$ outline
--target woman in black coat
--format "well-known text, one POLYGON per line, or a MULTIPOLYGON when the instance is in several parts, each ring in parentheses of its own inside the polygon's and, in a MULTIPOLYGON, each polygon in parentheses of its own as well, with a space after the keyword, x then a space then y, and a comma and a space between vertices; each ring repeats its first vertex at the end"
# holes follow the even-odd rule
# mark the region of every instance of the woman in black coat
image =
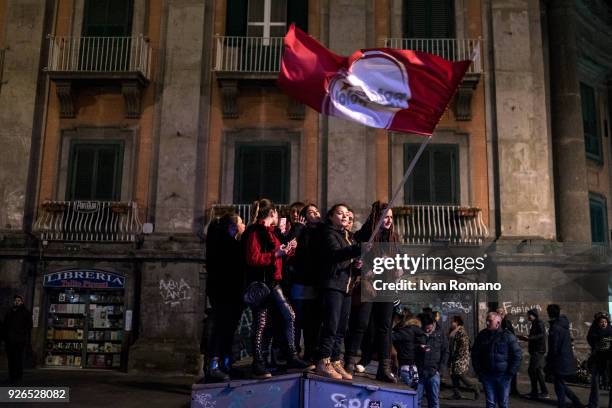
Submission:
POLYGON ((360 254, 360 246, 352 241, 346 229, 348 222, 348 207, 343 204, 336 204, 329 211, 327 215, 327 224, 323 234, 321 296, 323 308, 323 321, 319 343, 319 360, 316 368, 318 374, 335 379, 352 379, 352 375, 346 372, 340 359, 341 347, 347 327, 351 303, 351 289, 356 277, 354 273, 356 267, 360 267, 360 263, 357 259, 360 254))
MULTIPOLYGON (((347 345, 347 371, 353 372, 358 361, 358 356, 364 336, 370 322, 374 325, 374 350, 378 352, 378 371, 376 376, 377 380, 394 383, 398 381, 392 371, 392 361, 390 357, 391 347, 391 338, 393 310, 393 301, 366 301, 362 300, 356 311, 358 316, 352 320, 356 323, 350 329, 349 341, 347 345)), ((391 210, 385 211, 388 204, 377 201, 372 204, 371 213, 363 226, 355 235, 355 239, 360 242, 368 242, 380 218, 384 215, 384 222, 372 242, 390 244, 397 243, 398 239, 393 229, 393 214, 391 210)))

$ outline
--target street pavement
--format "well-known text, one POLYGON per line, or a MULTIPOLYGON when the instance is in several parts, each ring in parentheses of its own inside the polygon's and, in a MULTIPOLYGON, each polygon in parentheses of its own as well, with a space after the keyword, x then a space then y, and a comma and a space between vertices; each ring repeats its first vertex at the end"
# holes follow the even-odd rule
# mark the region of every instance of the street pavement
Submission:
MULTIPOLYGON (((123 408, 142 407, 153 408, 190 407, 191 386, 194 381, 194 376, 170 376, 135 374, 112 371, 88 370, 33 369, 25 371, 24 386, 70 386, 70 403, 18 403, 4 404, 0 403, 0 407, 60 407, 64 406, 75 407, 100 407, 123 408)), ((441 407, 466 408, 485 407, 484 393, 477 402, 471 399, 472 393, 466 390, 461 393, 467 398, 463 400, 450 400, 451 390, 444 386, 441 392, 441 407)), ((518 397, 511 397, 510 407, 541 408, 556 406, 554 392, 547 401, 533 401, 518 397)), ((571 386, 584 404, 588 401, 589 388, 585 386, 571 386)), ((519 391, 526 393, 529 389, 526 375, 519 375, 519 391)), ((607 406, 609 392, 601 391, 600 406, 607 406)), ((0 379, 6 378, 7 372, 0 370, 0 379)), ((553 386, 549 383, 549 390, 553 392, 553 386)))

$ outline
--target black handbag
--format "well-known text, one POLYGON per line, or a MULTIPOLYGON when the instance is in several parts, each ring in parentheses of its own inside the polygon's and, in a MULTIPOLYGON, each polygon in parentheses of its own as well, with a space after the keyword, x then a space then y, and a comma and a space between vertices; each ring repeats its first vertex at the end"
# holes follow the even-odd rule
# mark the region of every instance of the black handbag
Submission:
POLYGON ((255 308, 259 307, 263 301, 267 298, 270 293, 270 289, 264 282, 258 281, 254 281, 247 286, 243 299, 245 304, 250 307, 255 308))

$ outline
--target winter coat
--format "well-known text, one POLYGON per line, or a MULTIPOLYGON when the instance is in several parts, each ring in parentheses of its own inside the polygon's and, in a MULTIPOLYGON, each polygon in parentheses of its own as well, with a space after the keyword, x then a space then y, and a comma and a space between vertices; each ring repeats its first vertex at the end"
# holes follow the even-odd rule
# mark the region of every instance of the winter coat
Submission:
POLYGON ((244 272, 245 268, 244 253, 243 247, 240 241, 229 235, 228 231, 218 230, 213 232, 209 230, 209 232, 206 243, 206 265, 207 273, 206 292, 208 296, 215 296, 221 298, 230 298, 234 300, 238 300, 242 297, 244 290, 244 272))
POLYGON ((546 353, 546 336, 545 323, 539 319, 536 319, 531 322, 531 327, 529 332, 528 341, 528 350, 531 355, 538 353, 546 353))
POLYGON ((570 376, 576 374, 576 363, 572 348, 572 342, 569 330, 569 322, 566 316, 563 315, 558 318, 551 320, 548 338, 548 351, 546 368, 552 373, 557 376, 570 376))
POLYGON ((424 333, 420 327, 418 321, 409 320, 405 326, 393 328, 392 337, 393 344, 397 352, 399 366, 416 364, 417 353, 421 345, 425 343, 424 333))
POLYGON ((470 363, 470 340, 468 335, 463 326, 459 326, 455 332, 449 336, 449 366, 451 375, 461 375, 468 372, 470 363))
POLYGON ((425 347, 419 347, 417 354, 417 366, 421 377, 428 378, 434 376, 436 372, 440 372, 441 368, 446 365, 448 357, 448 343, 446 337, 441 332, 433 331, 430 335, 425 334, 423 338, 425 347))
POLYGON ((490 375, 495 376, 499 376, 503 375, 511 377, 517 373, 522 359, 522 351, 515 336, 510 331, 500 328, 496 330, 483 329, 478 335, 472 349, 472 364, 475 371, 479 377, 490 375))
POLYGON ((355 278, 352 274, 352 259, 360 256, 360 245, 347 241, 344 230, 336 228, 330 225, 326 225, 324 232, 323 251, 323 268, 321 287, 324 289, 332 289, 341 291, 348 294, 350 286, 355 278))
POLYGON ((501 326, 502 329, 505 329, 509 331, 514 335, 515 335, 515 333, 512 322, 507 316, 502 319, 501 326))
POLYGON ((315 224, 309 224, 304 227, 298 237, 294 265, 294 270, 292 276, 292 283, 308 286, 317 286, 319 281, 322 268, 322 248, 323 234, 325 230, 325 223, 317 223, 315 224))
POLYGON ((282 279, 282 258, 276 257, 275 253, 279 249, 281 244, 274 232, 274 227, 271 226, 267 227, 260 223, 249 225, 243 234, 242 240, 244 244, 244 252, 246 267, 245 266, 247 282, 256 281, 264 281, 268 284, 282 279))
POLYGON ((32 316, 29 310, 27 310, 23 305, 11 307, 6 315, 2 326, 4 337, 6 344, 15 345, 25 345, 29 343, 31 338, 32 320, 32 316))

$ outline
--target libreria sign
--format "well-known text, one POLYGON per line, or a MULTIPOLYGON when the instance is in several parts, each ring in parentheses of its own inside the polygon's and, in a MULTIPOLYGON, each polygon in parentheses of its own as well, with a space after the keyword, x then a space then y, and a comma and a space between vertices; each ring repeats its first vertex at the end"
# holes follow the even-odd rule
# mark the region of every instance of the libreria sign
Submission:
POLYGON ((71 269, 54 272, 44 275, 43 287, 62 287, 85 288, 107 289, 121 288, 125 288, 125 277, 115 273, 101 270, 91 269, 71 269))

